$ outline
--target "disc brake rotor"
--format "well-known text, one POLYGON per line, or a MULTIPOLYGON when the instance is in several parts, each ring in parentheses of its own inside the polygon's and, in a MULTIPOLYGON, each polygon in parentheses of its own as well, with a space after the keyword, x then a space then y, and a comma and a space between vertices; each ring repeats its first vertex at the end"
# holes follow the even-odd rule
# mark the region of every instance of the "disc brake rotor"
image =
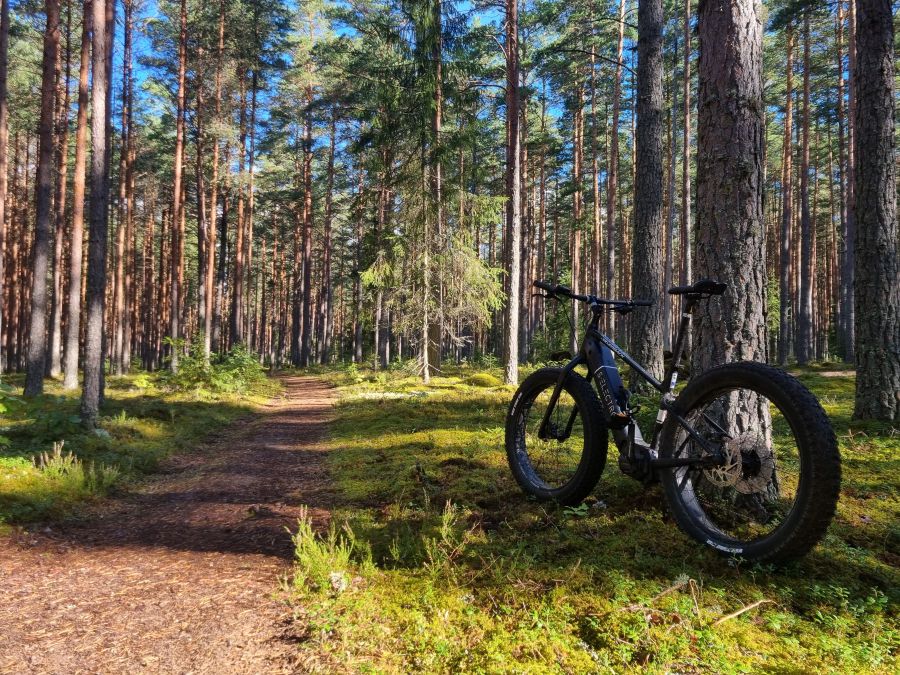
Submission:
POLYGON ((772 479, 775 467, 774 454, 762 441, 758 434, 746 434, 727 440, 721 448, 726 461, 720 466, 704 470, 704 477, 713 485, 720 488, 732 487, 741 494, 761 493, 766 491, 772 479))
POLYGON ((704 477, 713 485, 720 488, 734 487, 741 478, 742 462, 740 450, 730 441, 723 445, 722 450, 725 457, 725 463, 719 466, 705 469, 703 473, 704 477))

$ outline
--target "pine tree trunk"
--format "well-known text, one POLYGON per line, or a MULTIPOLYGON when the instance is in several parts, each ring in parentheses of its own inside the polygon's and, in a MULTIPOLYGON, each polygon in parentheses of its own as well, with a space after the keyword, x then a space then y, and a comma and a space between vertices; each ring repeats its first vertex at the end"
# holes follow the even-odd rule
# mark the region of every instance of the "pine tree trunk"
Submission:
POLYGON ((181 319, 183 286, 185 218, 183 183, 183 175, 185 136, 185 96, 187 49, 187 13, 186 0, 181 0, 180 16, 180 29, 178 53, 178 87, 176 99, 176 132, 173 165, 172 212, 173 221, 171 302, 169 336, 173 341, 170 353, 170 368, 177 373, 180 349, 178 343, 182 333, 181 319))
POLYGON ((698 105, 697 221, 698 225, 697 271, 700 276, 713 278, 729 284, 726 293, 701 312, 693 360, 695 372, 701 372, 721 363, 740 360, 766 360, 766 323, 765 230, 762 211, 763 149, 762 28, 759 16, 760 6, 757 0, 707 0, 700 5, 699 26, 700 51, 698 105))
POLYGON ((64 389, 73 390, 78 386, 79 349, 81 326, 81 307, 84 225, 84 214, 87 150, 87 122, 89 102, 89 70, 91 54, 92 10, 93 0, 86 0, 84 4, 80 63, 73 180, 72 219, 69 248, 69 280, 67 304, 67 319, 64 361, 64 389))
POLYGON ((855 281, 856 199, 857 187, 856 174, 857 158, 856 125, 857 107, 856 103, 857 77, 857 0, 849 0, 848 24, 849 28, 848 45, 848 110, 849 114, 847 144, 847 217, 846 230, 844 234, 845 250, 842 273, 842 283, 844 287, 845 304, 843 313, 845 342, 844 347, 844 359, 849 362, 855 362, 856 321, 855 316, 855 281))
MULTIPOLYGON (((6 326, 8 305, 6 301, 7 286, 5 276, 6 272, 5 257, 8 226, 6 208, 8 193, 9 113, 8 104, 8 59, 9 37, 9 0, 0 0, 0 344, 4 344, 3 338, 6 326)), ((0 360, 0 376, 6 370, 8 354, 4 353, 0 360)))
POLYGON ((71 0, 66 3, 67 10, 65 70, 62 69, 60 50, 57 57, 57 96, 56 131, 57 135, 56 152, 57 180, 54 224, 55 230, 53 269, 53 296, 50 324, 50 336, 48 341, 47 374, 56 379, 62 372, 62 349, 63 271, 63 253, 66 224, 68 149, 69 80, 71 73, 71 38, 72 16, 71 0))
POLYGON ((303 297, 301 323, 301 345, 299 363, 300 367, 308 367, 310 360, 312 335, 313 331, 311 322, 312 312, 312 285, 311 281, 312 263, 313 206, 312 183, 312 113, 313 97, 311 87, 307 92, 307 110, 305 114, 304 147, 304 183, 303 192, 304 196, 303 213, 303 249, 302 253, 303 265, 303 297))
POLYGON ((122 84, 123 98, 121 116, 121 139, 119 169, 119 202, 116 241, 113 324, 115 333, 111 361, 113 373, 121 376, 126 371, 125 356, 125 330, 126 296, 125 281, 127 262, 128 225, 131 215, 132 204, 129 199, 130 158, 129 151, 131 130, 129 125, 131 103, 129 99, 132 50, 132 15, 133 5, 130 0, 124 0, 125 13, 123 47, 123 65, 122 84))
POLYGON ((857 159, 855 201, 855 303, 857 310, 855 320, 857 377, 854 416, 859 419, 878 419, 891 422, 900 420, 900 262, 898 258, 898 229, 896 205, 896 183, 894 70, 894 36, 891 0, 857 0, 856 117, 855 142, 857 159))
POLYGON ((800 264, 801 272, 799 276, 800 286, 800 301, 797 319, 797 340, 795 349, 798 365, 806 365, 812 357, 813 321, 813 289, 815 281, 813 274, 813 258, 812 245, 813 237, 810 213, 809 185, 810 157, 810 41, 809 18, 808 12, 804 19, 803 39, 804 43, 802 137, 802 157, 800 171, 800 190, 801 210, 800 221, 801 257, 800 264))
MULTIPOLYGON (((662 236, 663 228, 663 117, 663 40, 662 36, 663 18, 662 0, 644 0, 639 3, 638 20, 637 122, 636 141, 635 225, 632 263, 633 275, 633 292, 636 298, 655 301, 655 305, 633 314, 631 347, 635 358, 655 377, 662 378, 663 364, 662 344, 663 266, 662 236)), ((647 384, 642 378, 633 375, 630 387, 635 390, 646 388, 647 384)))
POLYGON ((45 3, 46 21, 43 49, 42 87, 39 130, 39 151, 36 184, 36 215, 32 256, 32 289, 26 381, 23 395, 31 397, 43 394, 43 382, 45 374, 47 329, 48 291, 47 279, 49 268, 52 209, 52 181, 54 146, 54 125, 56 84, 55 71, 60 39, 60 9, 58 0, 49 0, 45 3))
MULTIPOLYGON (((214 342, 214 325, 220 325, 219 304, 216 300, 215 283, 217 226, 220 140, 216 134, 213 139, 212 170, 209 207, 210 211, 206 249, 207 259, 205 265, 206 276, 203 282, 203 291, 206 296, 205 302, 207 310, 203 329, 204 335, 204 359, 209 360, 214 342)), ((220 0, 219 9, 218 41, 215 78, 214 120, 217 125, 221 122, 222 84, 222 76, 225 42, 225 0, 220 0)))
POLYGON ((110 36, 107 30, 107 12, 103 2, 95 0, 92 7, 92 83, 91 88, 92 114, 91 124, 93 150, 91 169, 90 231, 89 242, 86 304, 87 302, 83 391, 81 403, 82 419, 87 426, 92 427, 96 425, 102 394, 104 340, 103 336, 106 289, 106 270, 108 223, 109 177, 109 159, 107 151, 107 101, 109 80, 106 53, 110 36))
POLYGON ((790 354, 791 346, 791 285, 792 255, 791 236, 793 216, 793 172, 792 165, 793 147, 792 143, 793 103, 793 34, 792 27, 789 23, 786 33, 786 85, 783 144, 782 151, 782 211, 780 261, 780 294, 778 356, 777 361, 779 365, 786 365, 790 354))
POLYGON ((518 0, 506 0, 507 37, 505 46, 506 62, 506 194, 506 226, 510 243, 509 288, 506 323, 507 327, 505 380, 507 384, 518 384, 518 347, 520 286, 521 246, 521 202, 519 108, 519 56, 518 33, 518 0))
MULTIPOLYGON (((606 244, 606 286, 605 293, 607 297, 615 297, 616 241, 616 204, 618 184, 619 142, 619 121, 624 48, 625 13, 626 5, 625 0, 620 0, 618 19, 618 35, 614 84, 613 101, 607 181, 606 244)), ((609 314, 608 332, 614 332, 615 317, 609 314)))

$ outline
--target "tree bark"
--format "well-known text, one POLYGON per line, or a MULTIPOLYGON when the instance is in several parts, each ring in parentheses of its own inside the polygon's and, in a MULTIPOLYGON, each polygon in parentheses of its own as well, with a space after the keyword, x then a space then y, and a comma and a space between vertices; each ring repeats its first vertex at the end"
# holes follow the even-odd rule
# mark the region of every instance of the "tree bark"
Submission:
MULTIPOLYGON (((605 292, 607 297, 615 297, 616 237, 616 204, 618 184, 619 136, 619 124, 624 45, 625 16, 626 0, 620 0, 618 19, 618 35, 614 84, 607 181, 606 244, 606 287, 605 292)), ((615 317, 610 313, 608 329, 610 333, 614 332, 615 317)))
POLYGON ((92 0, 85 0, 83 8, 83 28, 81 45, 75 147, 75 157, 73 175, 72 222, 69 247, 69 280, 67 304, 67 319, 64 361, 64 389, 75 390, 78 385, 79 344, 80 340, 83 261, 84 215, 87 148, 87 121, 89 102, 89 71, 91 51, 92 15, 92 0))
POLYGON ((792 26, 788 24, 786 34, 786 86, 782 159, 782 209, 780 263, 780 295, 779 318, 778 361, 779 365, 786 365, 788 360, 791 348, 791 283, 792 253, 791 238, 793 215, 793 172, 792 165, 793 147, 792 143, 793 101, 793 35, 792 26))
POLYGON ((53 295, 50 324, 50 336, 48 341, 47 374, 56 379, 62 372, 62 320, 63 300, 62 269, 66 222, 68 153, 69 80, 71 73, 71 38, 72 16, 71 0, 66 3, 67 10, 66 31, 66 54, 64 71, 61 62, 61 50, 58 50, 57 63, 56 160, 57 171, 56 198, 54 213, 55 234, 52 283, 53 295))
POLYGON ((180 349, 178 343, 182 333, 181 320, 183 284, 185 218, 183 184, 183 178, 185 123, 185 94, 187 47, 187 11, 186 0, 181 0, 179 16, 180 26, 178 53, 178 88, 176 98, 176 133, 173 164, 172 213, 173 219, 171 301, 169 336, 173 341, 170 354, 170 368, 177 373, 180 349))
POLYGON ((894 36, 891 0, 857 0, 856 117, 856 149, 855 254, 856 272, 854 288, 856 311, 855 321, 857 378, 854 416, 859 419, 878 419, 892 422, 900 419, 900 262, 898 258, 898 228, 896 206, 894 62, 894 36))
POLYGON ((698 105, 697 221, 698 225, 697 270, 700 276, 717 279, 728 284, 727 292, 701 313, 693 359, 695 372, 701 372, 721 363, 739 360, 765 360, 766 339, 765 309, 766 305, 765 238, 762 203, 763 153, 762 29, 758 0, 705 0, 700 6, 698 15, 700 47, 698 105))
POLYGON ((800 286, 800 301, 797 319, 797 340, 795 349, 798 365, 806 365, 812 357, 813 347, 813 291, 815 280, 813 273, 813 225, 811 221, 809 191, 810 153, 810 32, 808 11, 804 18, 803 37, 804 42, 803 69, 802 157, 800 171, 800 192, 801 208, 800 227, 801 247, 800 260, 801 272, 799 276, 800 286))
POLYGON ((49 0, 45 3, 46 23, 43 45, 42 87, 39 130, 39 154, 35 187, 36 215, 32 259, 32 289, 26 378, 24 394, 27 398, 43 394, 46 358, 48 287, 47 278, 49 268, 50 242, 51 237, 53 152, 56 84, 55 71, 60 39, 60 9, 58 0, 49 0))
POLYGON ((507 41, 505 46, 506 62, 506 198, 507 202, 506 223, 510 244, 509 279, 509 296, 507 308, 506 353, 505 382, 509 384, 518 384, 518 348, 521 251, 521 203, 519 110, 518 13, 518 0, 506 0, 507 41))
MULTIPOLYGON (((8 59, 9 37, 9 0, 0 0, 0 344, 3 344, 3 337, 6 326, 7 316, 5 268, 5 259, 7 232, 7 220, 6 207, 8 191, 9 114, 8 103, 8 59)), ((9 355, 4 354, 4 358, 0 358, 0 373, 4 372, 7 364, 5 359, 9 355)))
MULTIPOLYGON (((635 358, 655 377, 661 378, 663 374, 662 333, 662 305, 663 257, 662 253, 663 209, 663 53, 663 17, 662 0, 642 0, 639 4, 638 17, 637 127, 636 136, 635 224, 632 265, 633 271, 633 292, 636 298, 656 301, 653 306, 633 314, 631 347, 635 358)), ((650 385, 634 374, 630 383, 633 390, 644 389, 650 385)))
POLYGON ((107 12, 103 2, 96 0, 92 6, 92 82, 91 89, 92 111, 91 125, 93 149, 91 164, 90 232, 88 253, 87 304, 83 393, 81 403, 82 420, 89 428, 96 425, 102 395, 103 361, 104 344, 103 337, 106 290, 106 270, 108 223, 109 177, 109 160, 107 152, 107 91, 109 82, 107 64, 107 50, 111 36, 107 30, 107 12))
POLYGON ((336 139, 337 112, 333 109, 329 135, 329 151, 327 167, 327 180, 325 200, 325 212, 323 246, 323 259, 319 314, 320 325, 319 346, 319 362, 326 365, 329 360, 330 344, 333 316, 333 290, 331 276, 332 238, 333 203, 336 139))

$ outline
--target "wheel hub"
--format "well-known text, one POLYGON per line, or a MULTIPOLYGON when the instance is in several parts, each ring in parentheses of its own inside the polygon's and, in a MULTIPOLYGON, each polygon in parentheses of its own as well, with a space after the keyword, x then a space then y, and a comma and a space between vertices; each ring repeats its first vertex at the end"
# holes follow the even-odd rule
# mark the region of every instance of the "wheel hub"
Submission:
POLYGON ((723 442, 722 450, 725 460, 722 465, 705 470, 704 475, 709 482, 719 488, 732 487, 741 494, 752 494, 765 492, 773 477, 775 465, 773 452, 756 433, 741 435, 723 442))

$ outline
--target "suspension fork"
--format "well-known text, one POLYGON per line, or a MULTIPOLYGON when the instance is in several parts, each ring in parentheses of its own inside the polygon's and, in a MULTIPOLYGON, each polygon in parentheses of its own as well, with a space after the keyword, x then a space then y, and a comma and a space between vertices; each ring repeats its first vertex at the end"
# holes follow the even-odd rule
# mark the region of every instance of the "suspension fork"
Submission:
POLYGON ((557 404, 562 391, 565 380, 574 370, 578 366, 586 362, 584 353, 583 352, 574 358, 561 370, 555 387, 539 428, 538 437, 543 440, 553 438, 560 441, 567 439, 571 434, 577 414, 577 408, 573 408, 568 420, 565 431, 561 434, 557 431, 555 435, 551 435, 548 430, 550 425, 550 419, 557 404))

